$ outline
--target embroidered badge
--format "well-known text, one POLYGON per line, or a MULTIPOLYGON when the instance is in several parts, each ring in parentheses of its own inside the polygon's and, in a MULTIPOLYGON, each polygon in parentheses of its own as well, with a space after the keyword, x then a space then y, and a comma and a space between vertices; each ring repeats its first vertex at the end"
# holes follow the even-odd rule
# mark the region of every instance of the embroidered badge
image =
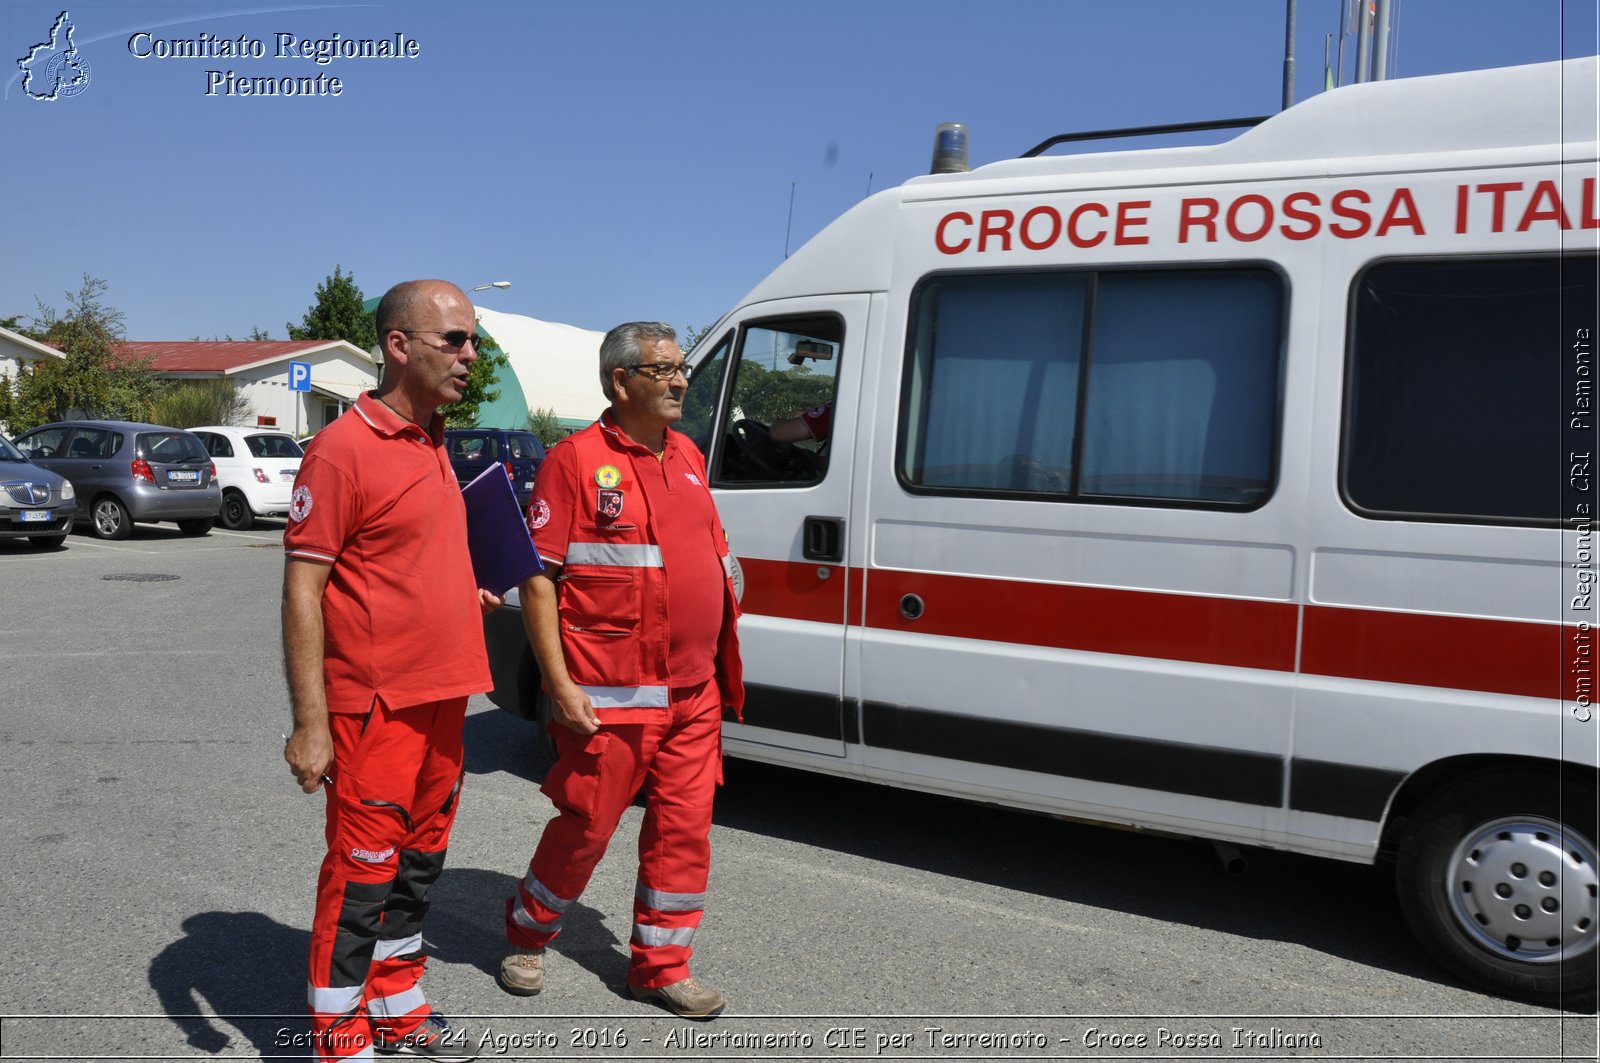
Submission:
POLYGON ((608 464, 597 470, 595 474, 595 481, 602 488, 616 488, 620 483, 621 478, 619 470, 613 465, 608 464))
POLYGON ((621 515, 623 508, 623 491, 614 489, 601 489, 598 493, 598 511, 602 516, 613 519, 621 515))
POLYGON ((295 488, 292 494, 289 515, 293 521, 300 522, 306 519, 313 506, 312 494, 308 486, 300 485, 295 488))
POLYGON ((543 498, 535 498, 530 504, 527 515, 527 522, 531 531, 536 531, 544 527, 550 519, 550 508, 543 498))
POLYGON ((696 485, 700 485, 702 483, 694 472, 685 472, 684 475, 689 482, 696 485))

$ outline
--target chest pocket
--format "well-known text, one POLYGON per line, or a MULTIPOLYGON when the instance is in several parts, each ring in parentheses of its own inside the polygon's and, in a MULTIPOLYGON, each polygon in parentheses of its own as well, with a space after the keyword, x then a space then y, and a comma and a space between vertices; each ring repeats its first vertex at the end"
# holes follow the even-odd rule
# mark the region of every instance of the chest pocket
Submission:
POLYGON ((656 545, 631 541, 639 533, 635 525, 607 525, 579 524, 577 538, 568 545, 558 606, 563 629, 576 637, 627 637, 637 630, 640 619, 643 583, 648 569, 662 567, 660 549, 656 545))

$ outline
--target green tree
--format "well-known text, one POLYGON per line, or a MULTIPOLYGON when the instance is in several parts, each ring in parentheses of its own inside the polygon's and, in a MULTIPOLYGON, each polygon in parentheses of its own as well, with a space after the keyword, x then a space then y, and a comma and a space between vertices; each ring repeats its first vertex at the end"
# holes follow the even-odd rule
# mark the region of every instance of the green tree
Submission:
POLYGON ((540 408, 530 408, 528 412, 528 427, 547 448, 568 434, 560 425, 558 417, 552 408, 542 407, 540 408))
POLYGON ((340 266, 336 265, 335 273, 318 286, 315 301, 309 308, 300 325, 285 324, 290 340, 344 340, 365 351, 373 350, 378 343, 374 319, 364 309, 365 299, 353 276, 343 274, 340 266))
POLYGON ((467 428, 477 426, 480 406, 498 401, 502 392, 496 387, 500 369, 509 365, 508 358, 492 337, 482 335, 476 359, 470 369, 469 377, 461 400, 444 408, 447 428, 467 428))
POLYGON ((710 333, 712 326, 707 326, 698 328, 692 325, 686 325, 680 334, 680 348, 687 353, 693 350, 696 345, 710 333))
POLYGON ((40 301, 26 334, 64 352, 64 359, 44 359, 19 374, 11 389, 9 426, 14 433, 45 422, 75 416, 115 419, 145 419, 150 402, 163 386, 151 368, 150 359, 129 359, 118 350, 123 338, 123 314, 103 301, 107 282, 85 274, 79 291, 66 293, 67 310, 63 313, 40 301))
POLYGON ((149 416, 155 423, 180 428, 188 428, 204 425, 231 425, 240 423, 249 411, 248 405, 230 380, 188 381, 169 385, 151 403, 149 416))
POLYGON ((825 401, 832 396, 833 381, 832 377, 815 374, 805 364, 781 370, 769 369, 752 360, 740 362, 734 400, 739 416, 766 424, 796 415, 825 401))

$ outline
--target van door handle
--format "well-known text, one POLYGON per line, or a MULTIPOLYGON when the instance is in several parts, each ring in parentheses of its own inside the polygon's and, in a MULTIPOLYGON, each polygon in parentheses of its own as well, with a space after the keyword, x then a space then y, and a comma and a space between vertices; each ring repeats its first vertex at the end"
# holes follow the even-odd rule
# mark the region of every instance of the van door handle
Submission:
POLYGON ((844 522, 843 518, 809 516, 804 519, 803 534, 803 556, 807 559, 835 563, 843 561, 843 540, 844 522))

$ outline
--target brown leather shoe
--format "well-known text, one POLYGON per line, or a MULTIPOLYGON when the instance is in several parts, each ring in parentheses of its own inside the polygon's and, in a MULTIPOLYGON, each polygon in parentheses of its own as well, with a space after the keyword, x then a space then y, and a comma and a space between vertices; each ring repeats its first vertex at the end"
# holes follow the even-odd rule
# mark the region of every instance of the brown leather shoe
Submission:
POLYGON ((645 988, 629 984, 630 993, 638 1000, 655 1002, 682 1018, 694 1020, 709 1020, 719 1015, 726 1006, 726 999, 721 992, 701 986, 694 978, 690 977, 672 984, 656 988, 645 988))
POLYGON ((502 961, 499 976, 499 983, 504 990, 515 995, 529 996, 537 994, 542 990, 544 979, 543 957, 544 949, 530 952, 512 951, 502 961))

